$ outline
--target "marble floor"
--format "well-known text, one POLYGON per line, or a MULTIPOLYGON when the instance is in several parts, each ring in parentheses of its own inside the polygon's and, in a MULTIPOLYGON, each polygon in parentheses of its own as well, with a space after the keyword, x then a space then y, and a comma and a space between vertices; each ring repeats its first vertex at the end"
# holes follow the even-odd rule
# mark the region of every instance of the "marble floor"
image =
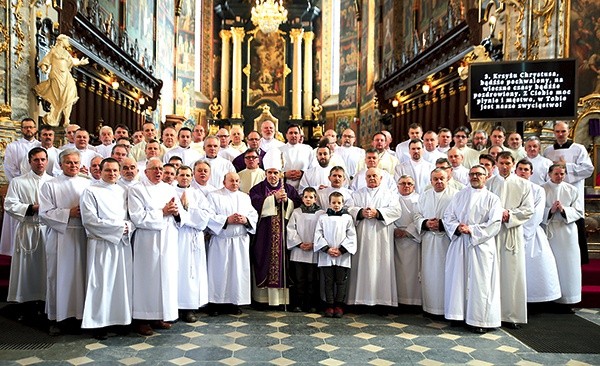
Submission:
MULTIPOLYGON (((49 348, 37 350, 0 350, 0 365, 30 365, 34 364, 57 365, 134 365, 138 364, 151 365, 291 365, 295 364, 310 365, 505 365, 600 365, 600 339, 598 343, 598 354, 572 354, 538 353, 501 329, 481 335, 460 328, 450 327, 449 323, 432 321, 420 315, 404 314, 382 316, 371 314, 348 314, 341 319, 325 318, 318 314, 294 313, 279 311, 257 311, 246 307, 242 315, 201 316, 196 323, 177 322, 170 330, 159 331, 149 338, 132 334, 125 336, 111 335, 106 341, 98 341, 85 334, 53 337, 54 344, 49 348)), ((600 309, 579 309, 576 314, 600 325, 600 309)))

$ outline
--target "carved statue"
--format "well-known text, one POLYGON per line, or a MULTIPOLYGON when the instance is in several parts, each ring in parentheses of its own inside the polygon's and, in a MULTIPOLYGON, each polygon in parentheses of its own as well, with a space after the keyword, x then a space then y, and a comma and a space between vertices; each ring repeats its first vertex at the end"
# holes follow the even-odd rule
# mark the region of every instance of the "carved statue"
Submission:
POLYGON ((317 120, 317 121, 321 119, 320 115, 321 115, 323 108, 318 99, 316 97, 313 101, 313 106, 311 107, 311 111, 313 116, 313 120, 317 120))
POLYGON ((113 18, 113 14, 111 13, 109 13, 108 17, 105 19, 104 24, 104 29, 105 33, 110 39, 112 31, 113 24, 114 26, 113 18))
POLYGON ((209 105, 209 110, 212 114, 212 119, 218 119, 218 115, 221 111, 222 110, 222 106, 218 103, 218 99, 216 97, 212 99, 212 104, 209 105))
POLYGON ((90 61, 85 57, 80 59, 72 57, 68 50, 69 46, 69 38, 65 35, 61 34, 57 38, 55 45, 39 64, 41 71, 48 74, 48 80, 42 82, 34 87, 34 91, 42 98, 51 104, 50 113, 44 117, 45 122, 53 126, 59 125, 61 115, 64 116, 63 126, 67 126, 70 122, 70 116, 73 104, 79 99, 77 93, 76 85, 70 71, 73 66, 86 65, 90 61))

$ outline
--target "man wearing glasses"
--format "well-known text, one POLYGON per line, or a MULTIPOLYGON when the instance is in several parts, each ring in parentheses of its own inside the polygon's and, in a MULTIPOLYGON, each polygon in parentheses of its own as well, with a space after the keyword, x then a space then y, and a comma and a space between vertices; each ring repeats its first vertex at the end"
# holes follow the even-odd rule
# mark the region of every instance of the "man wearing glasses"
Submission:
POLYGON ((459 324, 465 322, 474 333, 484 333, 501 325, 500 283, 498 270, 499 266, 495 239, 501 228, 503 211, 500 199, 484 187, 488 177, 488 172, 483 166, 477 165, 469 170, 469 180, 470 186, 458 192, 445 211, 443 219, 445 231, 451 240, 445 265, 445 318, 459 324))
MULTIPOLYGON (((257 150, 259 158, 258 160, 258 164, 261 169, 264 169, 262 160, 266 152, 260 148, 260 134, 256 131, 252 131, 247 135, 246 142, 248 146, 248 149, 252 149, 257 150)), ((243 153, 235 158, 232 162, 237 172, 239 172, 246 169, 245 158, 243 153)))
POLYGON ((259 167, 259 152, 255 149, 248 149, 243 155, 245 161, 246 169, 239 172, 240 184, 239 190, 245 193, 249 193, 250 189, 257 184, 261 182, 266 178, 265 171, 259 167))
POLYGON ((467 146, 468 136, 470 132, 468 128, 463 126, 459 126, 454 132, 454 138, 455 148, 459 149, 463 156, 463 165, 467 168, 471 167, 478 164, 479 158, 479 152, 467 146))

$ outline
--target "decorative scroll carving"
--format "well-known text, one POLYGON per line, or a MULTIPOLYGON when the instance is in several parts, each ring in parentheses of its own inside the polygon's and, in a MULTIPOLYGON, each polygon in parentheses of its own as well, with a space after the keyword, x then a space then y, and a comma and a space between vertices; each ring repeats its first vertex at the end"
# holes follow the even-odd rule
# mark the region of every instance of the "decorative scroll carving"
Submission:
POLYGON ((8 28, 4 25, 0 24, 0 37, 1 35, 2 39, 0 42, 0 53, 3 53, 8 50, 10 42, 10 37, 8 28))
POLYGON ((19 68, 24 58, 23 54, 25 50, 25 35, 21 27, 23 21, 23 17, 21 13, 21 9, 23 5, 23 0, 16 0, 16 2, 12 4, 13 10, 13 14, 15 18, 15 22, 13 26, 13 31, 17 39, 17 43, 14 47, 14 53, 16 57, 14 64, 14 68, 19 68))
POLYGON ((516 35, 516 39, 514 43, 515 48, 518 53, 517 59, 520 60, 524 59, 525 55, 525 49, 522 44, 523 36, 523 26, 522 28, 525 12, 525 7, 524 0, 500 0, 505 4, 512 7, 516 10, 518 15, 515 26, 512 31, 516 35))
POLYGON ((546 46, 549 44, 551 35, 549 31, 549 28, 555 8, 556 8, 556 4, 555 0, 546 0, 544 6, 539 10, 532 9, 535 18, 544 18, 543 25, 543 33, 546 38, 545 45, 546 46))

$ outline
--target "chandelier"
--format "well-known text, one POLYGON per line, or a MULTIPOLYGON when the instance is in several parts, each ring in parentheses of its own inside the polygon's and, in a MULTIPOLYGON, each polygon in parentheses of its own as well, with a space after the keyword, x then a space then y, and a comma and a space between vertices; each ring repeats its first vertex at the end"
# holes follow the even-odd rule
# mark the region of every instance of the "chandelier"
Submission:
POLYGON ((288 12, 283 5, 283 0, 276 1, 274 0, 256 0, 256 4, 251 11, 251 19, 254 25, 258 27, 263 33, 267 34, 275 32, 278 30, 280 24, 286 21, 288 12))

